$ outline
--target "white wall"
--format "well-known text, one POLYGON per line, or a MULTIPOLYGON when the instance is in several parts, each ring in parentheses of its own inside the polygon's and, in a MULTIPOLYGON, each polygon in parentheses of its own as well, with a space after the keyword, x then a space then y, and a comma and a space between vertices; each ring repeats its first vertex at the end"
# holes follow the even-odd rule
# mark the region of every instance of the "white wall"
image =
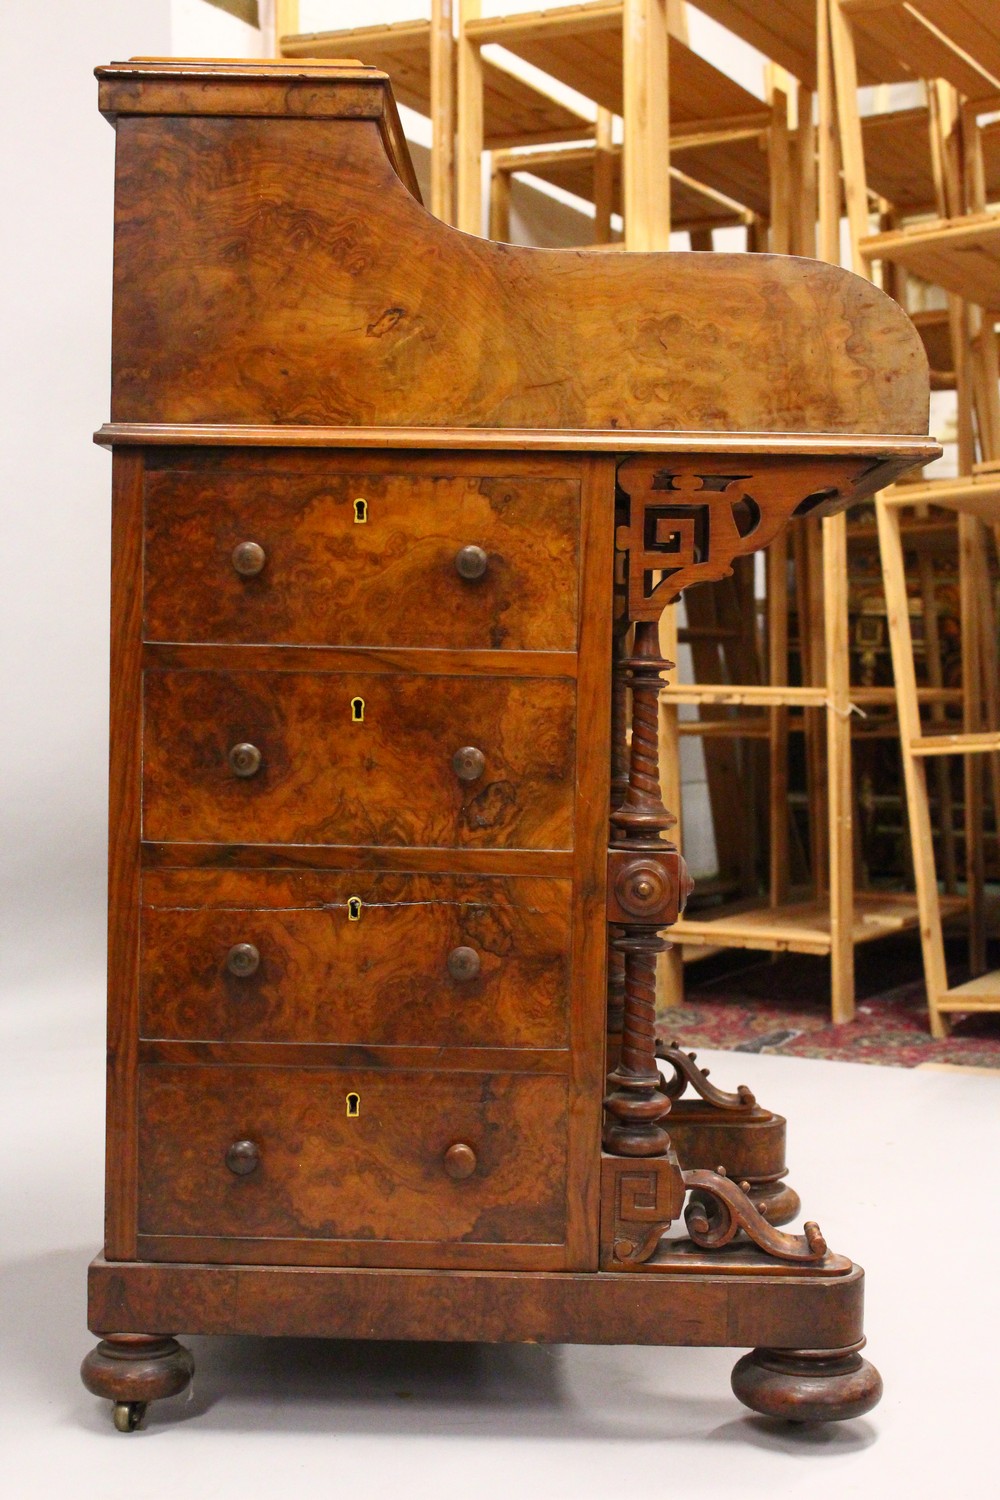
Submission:
POLYGON ((202 0, 170 0, 171 54, 177 56, 222 57, 254 57, 272 55, 273 0, 260 0, 259 10, 263 29, 253 27, 236 17, 202 0))
POLYGON ((100 4, 39 0, 5 7, 2 76, 5 213, 0 245, 4 356, 0 370, 2 677, 3 769, 1 846, 4 930, 1 959, 13 999, 35 1005, 103 967, 106 815, 109 458, 91 443, 91 433, 108 415, 114 134, 98 112, 94 65, 131 54, 168 52, 170 0, 100 0, 100 4))

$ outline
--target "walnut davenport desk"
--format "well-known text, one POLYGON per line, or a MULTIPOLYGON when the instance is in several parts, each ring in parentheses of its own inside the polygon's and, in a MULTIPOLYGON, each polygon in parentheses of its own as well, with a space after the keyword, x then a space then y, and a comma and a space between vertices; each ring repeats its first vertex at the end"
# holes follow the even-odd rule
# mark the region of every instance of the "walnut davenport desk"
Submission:
POLYGON ((106 1239, 89 1272, 89 1326, 101 1340, 82 1366, 87 1389, 114 1401, 115 1426, 131 1431, 150 1401, 183 1390, 193 1366, 176 1333, 719 1345, 746 1349, 732 1376, 736 1395, 755 1410, 805 1421, 852 1417, 875 1405, 881 1381, 862 1356, 862 1270, 828 1248, 815 1222, 788 1233, 799 1200, 784 1180, 784 1123, 743 1088, 727 1093, 654 1032, 654 963, 690 889, 657 776, 658 617, 684 587, 719 579, 799 514, 840 508, 927 458, 927 368, 918 337, 899 308, 865 281, 825 264, 768 255, 587 253, 516 248, 455 233, 422 208, 386 75, 361 65, 152 61, 100 67, 100 108, 117 129, 112 420, 97 436, 113 450, 109 1030, 106 1239))

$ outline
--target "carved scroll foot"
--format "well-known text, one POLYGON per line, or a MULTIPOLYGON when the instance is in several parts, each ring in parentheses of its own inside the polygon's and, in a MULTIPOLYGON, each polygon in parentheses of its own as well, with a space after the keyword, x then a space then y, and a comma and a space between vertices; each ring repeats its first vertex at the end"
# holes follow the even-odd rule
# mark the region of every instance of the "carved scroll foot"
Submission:
POLYGON ((692 1192, 684 1214, 690 1239, 704 1249, 717 1249, 729 1244, 741 1230, 761 1251, 781 1259, 815 1262, 823 1259, 827 1252, 827 1244, 816 1222, 806 1222, 803 1235, 793 1235, 777 1229, 760 1214, 742 1187, 717 1172, 694 1170, 683 1172, 684 1184, 692 1192))
POLYGON ((874 1366, 860 1356, 863 1341, 843 1349, 825 1351, 756 1349, 741 1358, 734 1368, 731 1379, 734 1394, 744 1405, 763 1415, 799 1423, 841 1421, 861 1416, 874 1408, 882 1396, 882 1380, 874 1366))
POLYGON ((722 1090, 709 1081, 709 1070, 699 1067, 695 1052, 684 1052, 676 1040, 668 1044, 658 1042, 656 1046, 656 1058, 669 1064, 672 1070, 672 1078, 662 1080, 662 1090, 672 1099, 679 1098, 689 1085, 704 1102, 721 1110, 734 1111, 750 1111, 756 1104, 755 1096, 746 1085, 740 1084, 735 1093, 722 1090))
POLYGON ((81 1367, 81 1378, 87 1390, 114 1403, 113 1418, 116 1429, 125 1432, 135 1431, 141 1424, 149 1402, 182 1393, 193 1377, 194 1365, 191 1353, 171 1337, 122 1334, 105 1337, 85 1358, 81 1367))
POLYGON ((688 1169, 713 1170, 722 1167, 731 1181, 745 1183, 747 1195, 758 1211, 772 1226, 788 1223, 798 1215, 801 1204, 797 1193, 782 1180, 788 1175, 785 1163, 786 1122, 783 1117, 759 1106, 749 1088, 741 1084, 735 1092, 724 1091, 709 1081, 708 1070, 699 1067, 694 1052, 684 1052, 676 1041, 656 1045, 657 1060, 670 1066, 670 1074, 661 1074, 660 1091, 674 1102, 671 1117, 671 1137, 680 1161, 688 1169), (689 1088, 695 1097, 681 1097, 689 1088))

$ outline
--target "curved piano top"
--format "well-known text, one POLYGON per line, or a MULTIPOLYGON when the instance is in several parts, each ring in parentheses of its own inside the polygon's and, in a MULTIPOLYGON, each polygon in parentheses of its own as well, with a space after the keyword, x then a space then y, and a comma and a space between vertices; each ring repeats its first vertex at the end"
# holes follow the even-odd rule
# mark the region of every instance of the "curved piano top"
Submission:
POLYGON ((118 131, 112 422, 99 436, 106 441, 260 442, 667 451, 872 454, 897 471, 937 453, 927 440, 928 372, 921 341, 900 307, 865 280, 821 262, 779 256, 678 253, 611 255, 507 246, 459 233, 432 217, 419 201, 386 74, 357 64, 136 61, 99 69, 101 107, 118 131))

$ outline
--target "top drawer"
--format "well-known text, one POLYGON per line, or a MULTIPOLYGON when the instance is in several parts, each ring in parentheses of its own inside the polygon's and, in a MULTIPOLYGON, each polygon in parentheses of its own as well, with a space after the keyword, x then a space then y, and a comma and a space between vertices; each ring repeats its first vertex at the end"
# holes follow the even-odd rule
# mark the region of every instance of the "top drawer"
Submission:
POLYGON ((284 472, 264 468, 257 472, 225 470, 150 470, 145 483, 144 630, 149 641, 432 647, 460 649, 571 650, 576 649, 579 482, 571 477, 444 477, 416 474, 284 472))

